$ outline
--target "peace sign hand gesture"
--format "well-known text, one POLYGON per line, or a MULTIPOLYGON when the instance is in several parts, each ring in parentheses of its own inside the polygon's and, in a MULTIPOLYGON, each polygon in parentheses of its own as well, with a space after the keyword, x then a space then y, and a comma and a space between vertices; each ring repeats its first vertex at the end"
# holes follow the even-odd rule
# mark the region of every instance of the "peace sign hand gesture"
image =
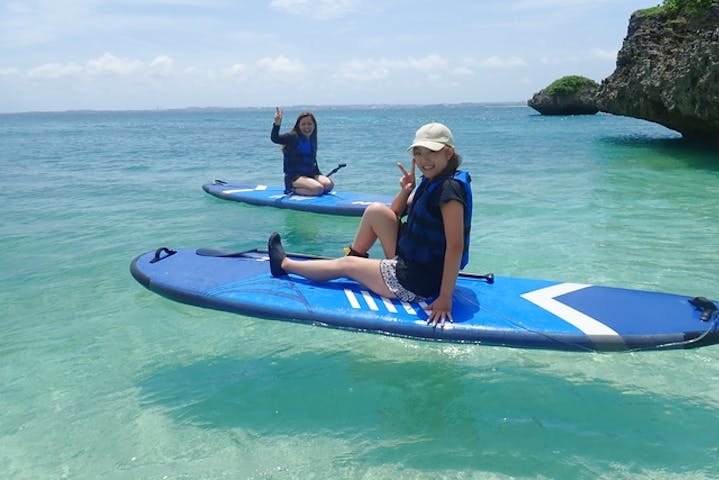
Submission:
POLYGON ((415 176, 416 162, 414 158, 411 161, 410 171, 408 172, 399 161, 397 164, 398 168, 400 169, 403 175, 400 180, 400 185, 403 191, 410 193, 414 189, 415 185, 415 176))
POLYGON ((282 124, 281 123, 283 118, 283 111, 281 108, 277 107, 274 116, 274 124, 278 126, 282 124))

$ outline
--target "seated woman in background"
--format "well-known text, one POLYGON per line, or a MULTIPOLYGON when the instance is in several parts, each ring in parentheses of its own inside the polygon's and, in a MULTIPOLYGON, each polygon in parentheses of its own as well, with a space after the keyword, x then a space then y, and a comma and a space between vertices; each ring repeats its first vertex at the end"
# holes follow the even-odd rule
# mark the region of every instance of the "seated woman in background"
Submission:
POLYGON ((282 145, 284 160, 283 169, 285 176, 285 193, 293 193, 309 196, 318 196, 331 191, 334 186, 333 181, 321 173, 318 167, 316 158, 317 146, 317 124, 314 115, 309 112, 300 113, 293 128, 288 132, 284 134, 279 133, 280 128, 283 117, 283 111, 277 106, 271 133, 272 142, 282 145))

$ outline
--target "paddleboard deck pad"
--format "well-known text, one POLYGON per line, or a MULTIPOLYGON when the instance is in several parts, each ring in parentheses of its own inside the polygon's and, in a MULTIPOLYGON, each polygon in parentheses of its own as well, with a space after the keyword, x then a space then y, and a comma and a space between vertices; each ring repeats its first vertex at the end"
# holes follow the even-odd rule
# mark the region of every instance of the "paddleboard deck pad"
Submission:
POLYGON ((209 194, 222 199, 235 201, 255 205, 289 209, 319 213, 349 216, 361 216, 368 205, 374 202, 379 202, 391 205, 393 198, 385 195, 364 194, 338 191, 337 190, 318 196, 307 196, 284 193, 284 186, 277 186, 242 184, 216 180, 201 187, 209 194))
MULTIPOLYGON (((702 297, 695 298, 672 294, 572 283, 488 275, 460 274, 453 298, 453 323, 446 323, 444 328, 427 325, 423 302, 406 303, 378 296, 355 282, 346 279, 327 282, 315 282, 297 276, 271 277, 268 254, 258 249, 236 253, 202 249, 171 250, 163 247, 138 256, 131 263, 130 272, 136 280, 151 291, 178 302, 255 317, 430 340, 479 343, 488 345, 573 351, 621 351, 690 348, 719 343, 717 303, 702 297)), ((311 261, 312 256, 289 254, 294 258, 311 261)))

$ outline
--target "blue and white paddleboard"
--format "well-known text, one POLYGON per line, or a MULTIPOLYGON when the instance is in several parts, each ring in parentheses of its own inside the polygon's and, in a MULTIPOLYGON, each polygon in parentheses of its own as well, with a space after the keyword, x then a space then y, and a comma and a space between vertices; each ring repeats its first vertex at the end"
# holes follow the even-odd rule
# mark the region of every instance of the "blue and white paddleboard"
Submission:
POLYGON ((276 186, 241 184, 226 182, 219 180, 204 184, 203 188, 207 193, 222 199, 242 202, 254 205, 268 206, 319 213, 350 216, 361 216, 368 205, 374 202, 379 202, 391 205, 392 197, 384 195, 361 194, 334 190, 329 193, 319 196, 307 196, 284 193, 284 186, 276 186))
MULTIPOLYGON (((671 294, 590 285, 488 275, 460 274, 453 300, 453 322, 443 328, 426 325, 425 303, 405 303, 375 295, 354 281, 344 280, 318 283, 295 276, 277 278, 270 275, 268 253, 258 250, 230 253, 213 250, 180 249, 176 251, 162 248, 135 257, 129 269, 136 280, 150 290, 175 301, 249 316, 394 335, 421 339, 479 343, 491 345, 577 351, 618 351, 652 349, 689 348, 719 343, 719 317, 716 303, 701 297, 694 298, 671 294)), ((292 257, 310 260, 317 257, 291 254, 292 257)))

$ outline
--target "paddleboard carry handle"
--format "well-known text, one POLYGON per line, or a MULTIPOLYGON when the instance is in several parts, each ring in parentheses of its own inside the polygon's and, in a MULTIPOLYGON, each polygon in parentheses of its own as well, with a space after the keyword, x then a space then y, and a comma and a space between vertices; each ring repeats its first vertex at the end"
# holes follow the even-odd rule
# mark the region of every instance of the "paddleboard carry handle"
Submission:
POLYGON ((705 297, 696 297, 688 301, 697 309, 701 311, 701 321, 709 321, 712 317, 716 316, 719 310, 716 305, 705 297))
POLYGON ((155 252, 153 259, 150 260, 149 263, 155 263, 159 261, 169 257, 173 255, 177 252, 166 247, 159 247, 155 252), (167 254, 163 257, 162 255, 163 253, 167 254))

